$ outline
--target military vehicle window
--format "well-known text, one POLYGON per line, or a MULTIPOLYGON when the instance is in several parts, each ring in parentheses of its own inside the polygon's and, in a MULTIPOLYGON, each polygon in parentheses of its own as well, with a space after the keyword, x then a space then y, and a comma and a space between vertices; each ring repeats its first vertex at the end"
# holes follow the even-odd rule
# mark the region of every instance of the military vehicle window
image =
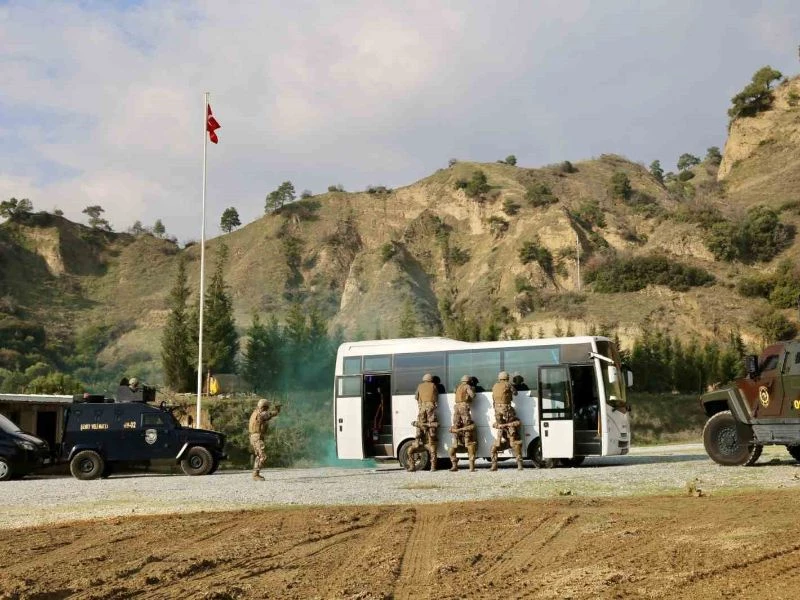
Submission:
POLYGON ((777 367, 778 359, 778 355, 770 355, 765 358, 760 367, 760 371, 764 372, 765 371, 773 370, 777 367))
POLYGON ((391 371, 391 356, 364 356, 364 372, 382 372, 391 371))
POLYGON ((350 357, 344 358, 343 371, 343 375, 352 375, 361 373, 361 362, 362 358, 360 357, 350 357))
POLYGON ((151 426, 162 426, 165 424, 165 420, 161 414, 153 413, 143 413, 142 416, 142 427, 151 426))

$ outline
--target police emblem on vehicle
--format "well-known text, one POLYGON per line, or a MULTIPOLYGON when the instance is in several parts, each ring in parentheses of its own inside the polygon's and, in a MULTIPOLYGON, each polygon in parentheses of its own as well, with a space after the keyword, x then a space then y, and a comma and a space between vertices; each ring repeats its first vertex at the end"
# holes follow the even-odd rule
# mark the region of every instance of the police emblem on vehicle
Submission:
POLYGON ((154 429, 147 429, 145 432, 145 443, 153 445, 157 440, 157 431, 154 429))
POLYGON ((758 391, 760 402, 762 406, 767 407, 770 401, 769 391, 765 386, 761 386, 758 391))

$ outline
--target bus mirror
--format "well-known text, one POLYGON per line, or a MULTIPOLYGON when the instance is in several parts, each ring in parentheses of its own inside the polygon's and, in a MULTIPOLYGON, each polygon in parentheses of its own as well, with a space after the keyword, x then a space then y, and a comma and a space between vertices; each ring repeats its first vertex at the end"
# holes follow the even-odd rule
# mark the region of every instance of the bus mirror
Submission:
POLYGON ((618 380, 618 372, 616 366, 610 364, 607 369, 608 369, 608 379, 610 384, 615 384, 618 380))
POLYGON ((748 377, 752 379, 756 378, 758 374, 758 357, 755 355, 747 355, 744 360, 745 364, 745 370, 748 377))
POLYGON ((625 375, 626 373, 626 387, 630 388, 633 387, 634 383, 633 376, 633 372, 630 370, 626 370, 625 375))

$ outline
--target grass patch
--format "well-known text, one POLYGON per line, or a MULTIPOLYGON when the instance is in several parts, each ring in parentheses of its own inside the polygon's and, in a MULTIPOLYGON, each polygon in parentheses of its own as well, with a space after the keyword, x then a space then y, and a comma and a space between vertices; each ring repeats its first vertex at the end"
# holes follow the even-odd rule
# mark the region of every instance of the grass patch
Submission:
POLYGON ((631 432, 633 445, 637 446, 700 441, 702 437, 702 431, 707 418, 696 395, 629 393, 629 400, 632 406, 631 421, 631 432))

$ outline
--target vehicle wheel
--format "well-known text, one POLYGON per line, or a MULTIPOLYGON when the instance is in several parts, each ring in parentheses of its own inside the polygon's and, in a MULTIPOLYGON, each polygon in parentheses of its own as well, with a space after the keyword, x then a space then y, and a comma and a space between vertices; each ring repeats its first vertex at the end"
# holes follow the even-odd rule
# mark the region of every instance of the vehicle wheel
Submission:
MULTIPOLYGON (((428 451, 423 447, 420 451, 415 454, 415 463, 414 461, 415 470, 418 471, 428 468, 430 461, 430 457, 428 451)), ((402 468, 407 469, 408 465, 407 460, 408 456, 407 452, 409 446, 413 444, 415 440, 408 440, 399 446, 398 453, 398 460, 402 468)))
POLYGON ((0 458, 0 481, 6 481, 12 478, 12 471, 11 466, 9 462, 6 458, 0 458))
POLYGON ((556 467, 558 463, 558 459, 545 459, 542 457, 541 438, 539 437, 533 440, 529 446, 528 453, 528 457, 532 460, 535 467, 543 469, 550 469, 556 467))
POLYGON ((193 476, 206 475, 210 473, 214 462, 212 455, 206 448, 199 446, 195 446, 188 450, 185 457, 181 461, 181 467, 185 474, 193 476))
POLYGON ((97 452, 89 450, 85 450, 77 453, 70 462, 70 470, 73 476, 80 480, 91 480, 100 478, 105 468, 105 462, 97 452))
POLYGON ((585 456, 576 456, 572 458, 560 459, 560 465, 564 467, 575 468, 581 466, 585 459, 585 456))
POLYGON ((789 453, 795 461, 800 462, 800 445, 787 445, 786 448, 789 453))
POLYGON ((745 464, 745 466, 752 466, 757 462, 761 455, 763 450, 763 446, 755 446, 753 452, 748 460, 745 464))
POLYGON ((710 458, 719 464, 725 466, 740 466, 751 464, 757 460, 758 456, 753 457, 756 453, 760 454, 761 448, 753 443, 752 429, 748 426, 737 421, 730 411, 722 411, 709 418, 705 425, 703 432, 703 440, 705 449, 710 458))

